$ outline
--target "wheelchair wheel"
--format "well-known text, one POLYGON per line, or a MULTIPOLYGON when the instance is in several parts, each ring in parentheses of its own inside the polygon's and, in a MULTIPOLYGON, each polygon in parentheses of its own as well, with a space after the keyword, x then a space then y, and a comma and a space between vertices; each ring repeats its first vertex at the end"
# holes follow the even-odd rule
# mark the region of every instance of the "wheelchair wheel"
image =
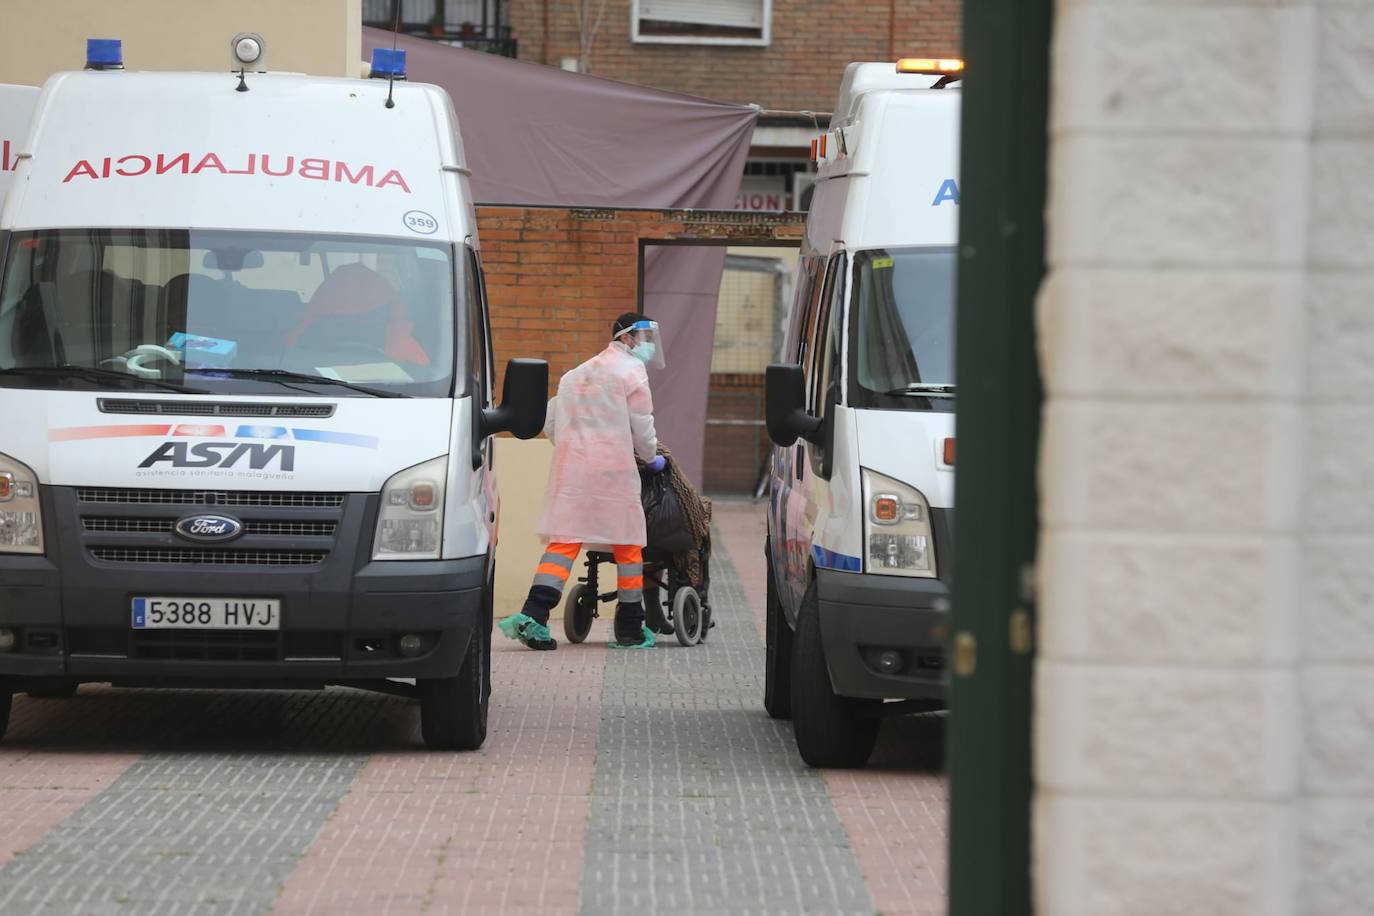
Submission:
POLYGON ((580 583, 570 591, 565 601, 563 619, 565 635, 570 643, 582 643, 590 633, 595 612, 596 597, 589 592, 586 583, 580 583))
POLYGON ((646 617, 645 624, 654 632, 661 635, 674 634, 674 625, 667 615, 662 590, 656 586, 646 583, 643 593, 643 599, 646 617))
POLYGON ((703 621, 702 606, 698 593, 689 586, 683 586, 673 594, 673 614, 676 636, 681 646, 690 647, 701 642, 703 621))

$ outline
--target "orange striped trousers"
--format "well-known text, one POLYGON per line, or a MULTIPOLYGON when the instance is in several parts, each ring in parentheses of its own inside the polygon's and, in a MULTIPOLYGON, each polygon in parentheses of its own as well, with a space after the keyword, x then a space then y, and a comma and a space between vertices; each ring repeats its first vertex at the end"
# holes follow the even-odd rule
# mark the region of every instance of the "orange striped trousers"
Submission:
MULTIPOLYGON (((561 593, 570 576, 581 548, 581 543, 556 543, 549 543, 536 571, 533 586, 550 587, 561 593)), ((618 570, 617 583, 620 603, 633 604, 642 602, 643 578, 642 547, 631 545, 614 545, 612 551, 618 570)))

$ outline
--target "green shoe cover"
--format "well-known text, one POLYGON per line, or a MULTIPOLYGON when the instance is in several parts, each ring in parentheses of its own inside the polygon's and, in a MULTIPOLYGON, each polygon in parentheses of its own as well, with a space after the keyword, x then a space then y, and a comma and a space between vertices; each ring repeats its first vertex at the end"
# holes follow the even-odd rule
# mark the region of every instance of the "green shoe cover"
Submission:
POLYGON ((547 625, 540 623, 522 612, 499 621, 498 627, 507 638, 514 639, 533 649, 549 649, 556 648, 556 644, 547 625))
POLYGON ((652 649, 655 645, 655 634, 646 626, 641 626, 641 632, 642 640, 637 643, 629 642, 621 642, 613 639, 609 644, 609 648, 616 649, 652 649))

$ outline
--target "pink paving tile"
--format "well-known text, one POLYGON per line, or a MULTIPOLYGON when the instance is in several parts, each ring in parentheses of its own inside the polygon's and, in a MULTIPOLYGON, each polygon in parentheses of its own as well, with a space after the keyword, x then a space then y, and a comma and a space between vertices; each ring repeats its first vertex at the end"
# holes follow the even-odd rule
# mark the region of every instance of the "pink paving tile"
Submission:
POLYGON ((116 780, 141 755, 134 753, 58 750, 44 741, 46 712, 57 709, 60 703, 77 703, 81 701, 37 701, 21 696, 13 701, 12 717, 5 743, 0 743, 0 825, 0 866, 35 843, 116 780))
MULTIPOLYGON (((832 801, 849 837, 878 910, 884 914, 916 914, 920 916, 942 916, 946 910, 947 816, 947 781, 942 773, 914 771, 910 764, 913 754, 929 758, 925 750, 915 745, 943 741, 943 720, 927 716, 888 721, 869 769, 862 771, 825 771, 824 775, 832 801)), ((716 501, 712 517, 749 600, 761 635, 764 631, 766 587, 763 547, 766 531, 766 502, 716 501)))
POLYGON ((493 654, 493 690, 488 739, 477 753, 388 752, 371 759, 286 884, 274 910, 277 914, 572 913, 577 909, 583 865, 583 838, 589 814, 606 651, 603 644, 561 645, 555 652, 533 652, 498 638, 493 654))

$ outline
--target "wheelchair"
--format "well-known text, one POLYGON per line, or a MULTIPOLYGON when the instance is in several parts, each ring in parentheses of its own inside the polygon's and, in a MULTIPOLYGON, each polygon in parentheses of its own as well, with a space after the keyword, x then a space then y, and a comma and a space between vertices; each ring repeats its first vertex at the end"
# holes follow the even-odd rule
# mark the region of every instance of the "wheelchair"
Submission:
MULTIPOLYGON (((648 549, 644 550, 644 578, 643 597, 646 617, 645 622, 651 631, 661 635, 674 634, 681 646, 690 647, 704 641, 713 625, 709 600, 709 543, 700 551, 703 567, 702 587, 699 593, 673 565, 672 556, 648 549)), ((618 601, 618 590, 613 587, 605 593, 600 591, 598 572, 603 563, 615 568, 614 556, 609 552, 587 551, 585 561, 585 572, 565 598, 563 616, 565 637, 572 643, 581 643, 586 639, 603 603, 615 605, 618 601)))

